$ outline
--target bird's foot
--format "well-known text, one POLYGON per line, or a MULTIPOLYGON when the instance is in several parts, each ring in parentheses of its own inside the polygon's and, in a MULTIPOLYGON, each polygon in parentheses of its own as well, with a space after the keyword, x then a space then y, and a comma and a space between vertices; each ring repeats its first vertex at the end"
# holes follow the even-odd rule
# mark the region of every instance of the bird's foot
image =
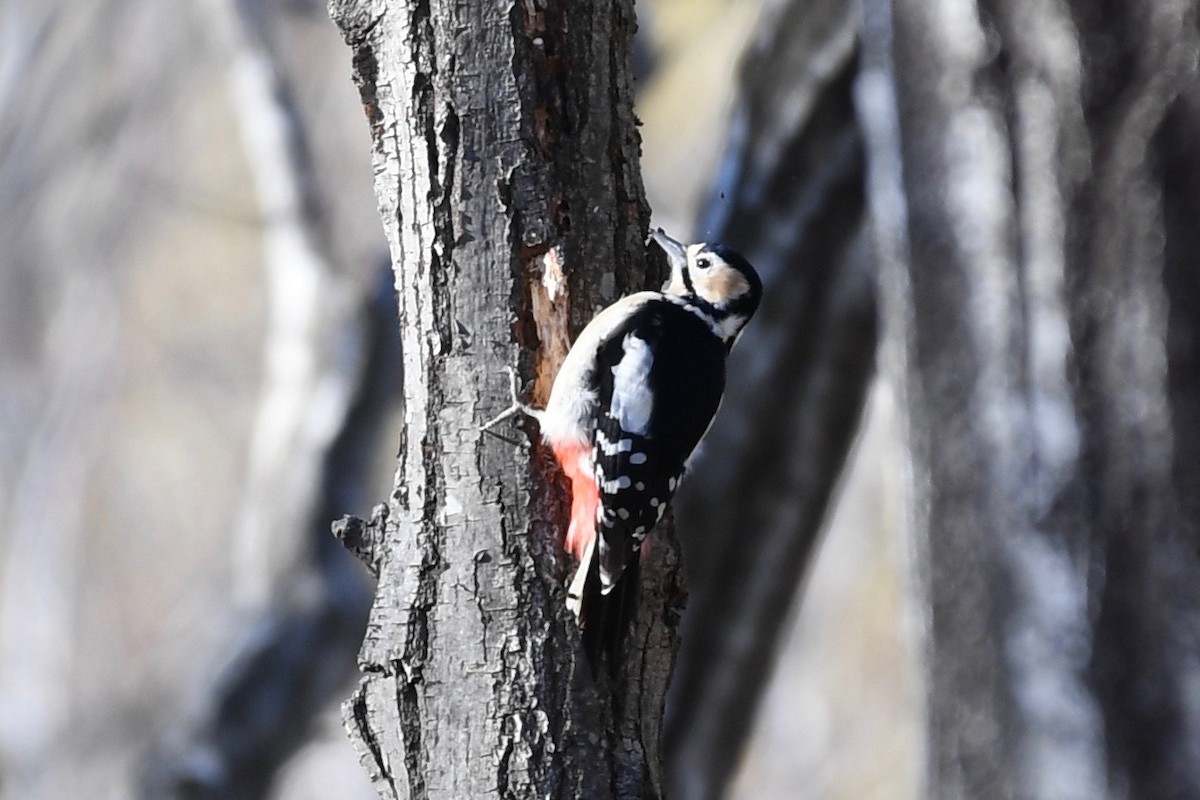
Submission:
POLYGON ((520 402, 518 395, 518 379, 516 370, 510 366, 505 368, 509 372, 511 405, 501 413, 479 427, 479 432, 487 432, 503 421, 521 414, 540 420, 542 412, 532 408, 520 402))

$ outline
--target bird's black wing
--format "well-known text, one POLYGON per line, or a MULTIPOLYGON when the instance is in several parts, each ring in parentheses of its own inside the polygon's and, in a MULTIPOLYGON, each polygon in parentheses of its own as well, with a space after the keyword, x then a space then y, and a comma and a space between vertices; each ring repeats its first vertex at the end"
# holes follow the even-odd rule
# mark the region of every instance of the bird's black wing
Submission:
MULTIPOLYGON (((590 588, 601 596, 616 592, 629 605, 630 586, 620 586, 631 564, 635 563, 641 542, 661 518, 682 477, 687 459, 707 430, 719 406, 724 387, 726 347, 697 314, 662 299, 645 304, 601 343, 594 380, 600 412, 594 437, 594 461, 600 498, 595 565, 597 585, 590 588)), ((594 624, 599 607, 611 604, 593 602, 588 616, 593 620, 590 637, 612 638, 600 630, 613 624, 594 624)), ((628 619, 617 619, 615 637, 622 636, 628 619)), ((617 617, 628 617, 629 610, 623 608, 617 617)))

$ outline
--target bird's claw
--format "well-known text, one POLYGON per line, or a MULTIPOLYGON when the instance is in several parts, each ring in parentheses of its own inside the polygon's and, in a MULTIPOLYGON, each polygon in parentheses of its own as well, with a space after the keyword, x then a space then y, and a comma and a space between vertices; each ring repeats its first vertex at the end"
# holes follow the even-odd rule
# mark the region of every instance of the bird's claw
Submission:
POLYGON ((511 405, 498 415, 479 427, 480 432, 486 432, 502 422, 519 414, 524 414, 536 417, 537 412, 520 402, 518 395, 518 377, 515 368, 507 365, 510 381, 510 391, 511 405))

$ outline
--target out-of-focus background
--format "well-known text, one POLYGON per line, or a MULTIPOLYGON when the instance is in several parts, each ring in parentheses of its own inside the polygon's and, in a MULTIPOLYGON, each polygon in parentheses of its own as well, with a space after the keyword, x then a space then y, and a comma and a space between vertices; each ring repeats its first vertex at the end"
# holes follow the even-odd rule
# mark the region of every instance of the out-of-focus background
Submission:
MULTIPOLYGON (((277 777, 242 784, 275 799, 374 797, 340 725, 337 707, 354 680, 352 645, 370 586, 353 561, 327 549, 326 522, 344 513, 363 515, 388 492, 396 440, 395 408, 373 409, 365 431, 345 428, 372 354, 387 359, 373 332, 388 329, 384 240, 373 195, 368 130, 350 75, 350 56, 320 1, 0 0, 0 631, 0 797, 10 800, 167 796, 180 787, 193 795, 280 760, 277 777), (231 766, 225 751, 268 734, 238 723, 237 684, 262 670, 295 668, 302 656, 256 647, 322 602, 335 611, 291 641, 294 649, 338 643, 340 658, 291 684, 317 709, 281 753, 263 745, 260 762, 231 766), (354 486, 329 486, 329 452, 336 444, 370 455, 354 486)), ((785 638, 729 795, 738 798, 916 798, 923 760, 915 655, 906 614, 900 476, 903 470, 890 387, 878 382, 809 576, 804 602, 788 612, 785 638)), ((758 0, 641 0, 639 115, 644 123, 643 174, 657 223, 672 231, 705 233, 699 219, 726 147, 740 55, 761 31, 758 0)), ((264 717, 287 724, 295 701, 284 695, 264 717)))

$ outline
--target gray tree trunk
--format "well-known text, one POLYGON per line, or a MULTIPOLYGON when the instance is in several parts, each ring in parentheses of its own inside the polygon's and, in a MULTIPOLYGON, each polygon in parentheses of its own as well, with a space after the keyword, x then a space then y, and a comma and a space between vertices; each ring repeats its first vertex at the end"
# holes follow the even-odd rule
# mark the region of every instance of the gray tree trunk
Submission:
POLYGON ((869 135, 870 202, 881 269, 887 362, 904 393, 913 466, 913 524, 918 537, 929 668, 930 796, 950 798, 1187 798, 1200 796, 1200 572, 1197 530, 1197 284, 1200 169, 1196 18, 1194 4, 1177 0, 1060 3, 1016 0, 983 3, 867 0, 858 108, 869 135))
POLYGON ((864 155, 851 93, 857 74, 858 4, 844 0, 777 0, 764 9, 756 37, 739 70, 738 95, 719 178, 699 222, 699 238, 726 242, 745 253, 763 277, 767 299, 731 360, 725 409, 700 452, 701 465, 681 488, 677 508, 692 593, 668 721, 668 757, 673 795, 696 800, 721 797, 734 773, 789 617, 859 426, 865 395, 874 372, 876 332, 875 269, 864 234, 864 155))
POLYGON ((479 434, 476 426, 508 405, 507 364, 521 364, 530 403, 542 405, 570 341, 600 306, 651 282, 643 244, 648 218, 637 162, 639 143, 631 107, 632 1, 480 3, 473 0, 333 0, 330 10, 349 44, 375 150, 376 189, 394 263, 401 320, 406 414, 394 494, 370 524, 344 523, 340 530, 379 574, 379 587, 359 662, 367 675, 345 709, 348 728, 382 796, 459 800, 477 797, 656 797, 661 784, 660 721, 674 655, 680 590, 677 548, 665 530, 656 538, 645 562, 641 608, 627 647, 626 669, 613 686, 589 673, 563 591, 570 566, 560 548, 567 521, 566 487, 530 422, 520 445, 479 434))

